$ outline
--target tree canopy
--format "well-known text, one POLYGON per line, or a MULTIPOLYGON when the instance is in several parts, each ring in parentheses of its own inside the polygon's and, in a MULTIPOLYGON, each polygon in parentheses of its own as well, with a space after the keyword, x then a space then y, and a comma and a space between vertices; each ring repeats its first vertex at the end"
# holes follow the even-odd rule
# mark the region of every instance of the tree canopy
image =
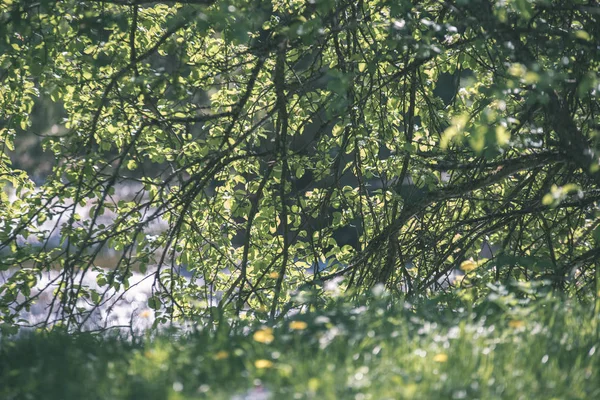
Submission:
POLYGON ((97 305, 109 300, 109 289, 127 288, 133 271, 149 273, 156 291, 149 303, 161 318, 203 316, 217 309, 234 314, 244 310, 274 318, 293 305, 291 294, 302 287, 319 291, 331 280, 359 294, 377 284, 413 297, 441 289, 450 272, 463 268, 469 284, 484 292, 486 283, 520 280, 545 282, 549 287, 585 297, 596 292, 599 253, 600 147, 600 6, 587 0, 358 0, 186 0, 4 1, 0 7, 0 142, 3 150, 0 162, 0 269, 10 276, 0 288, 0 310, 6 323, 16 323, 20 310, 29 307, 39 294, 31 291, 44 271, 60 271, 47 322, 62 321, 75 328, 87 317, 81 302, 97 305), (34 183, 31 172, 21 168, 14 145, 20 136, 32 133, 44 152, 52 155, 52 165, 41 181, 34 183), (98 265, 98 258, 108 250, 118 255, 107 269, 98 265), (97 273, 97 289, 82 286, 81 275, 97 273))

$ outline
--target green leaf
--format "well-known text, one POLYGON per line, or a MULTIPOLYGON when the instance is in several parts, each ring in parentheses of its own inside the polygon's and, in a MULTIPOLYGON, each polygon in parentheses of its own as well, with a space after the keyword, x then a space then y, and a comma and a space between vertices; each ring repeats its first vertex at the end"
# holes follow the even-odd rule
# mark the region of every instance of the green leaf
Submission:
POLYGON ((157 296, 153 296, 148 299, 148 307, 154 310, 156 310, 160 309, 162 304, 160 300, 157 296))
POLYGON ((574 35, 578 38, 586 41, 590 41, 591 40, 591 36, 584 30, 576 30, 574 33, 574 35))

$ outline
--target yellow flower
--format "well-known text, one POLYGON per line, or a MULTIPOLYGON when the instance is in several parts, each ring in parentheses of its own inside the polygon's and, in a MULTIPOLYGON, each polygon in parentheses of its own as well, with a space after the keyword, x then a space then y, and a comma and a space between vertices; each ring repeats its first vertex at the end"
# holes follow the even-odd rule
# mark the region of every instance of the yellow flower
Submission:
POLYGON ((229 353, 227 351, 221 350, 213 356, 213 359, 218 360, 220 360, 225 359, 229 357, 229 353))
POLYGON ((278 278, 279 277, 279 273, 274 271, 270 273, 269 273, 268 277, 274 279, 278 278))
POLYGON ((307 323, 303 321, 291 321, 289 325, 290 329, 295 330, 303 330, 307 328, 307 323))
POLYGON ((262 359, 260 359, 255 361, 255 367, 259 369, 271 368, 273 364, 270 360, 262 359))
POLYGON ((433 358, 434 361, 439 363, 443 363, 447 362, 448 358, 448 355, 444 353, 438 353, 440 354, 436 354, 433 358))
POLYGON ((520 328, 524 326, 525 325, 524 321, 520 320, 511 320, 508 322, 508 326, 512 328, 520 328))
POLYGON ((273 331, 271 328, 263 328, 263 329, 256 331, 253 335, 253 339, 258 342, 267 344, 272 342, 274 340, 273 331))
POLYGON ((463 261, 460 266, 460 269, 467 273, 477 268, 477 263, 472 260, 465 260, 467 261, 463 261))

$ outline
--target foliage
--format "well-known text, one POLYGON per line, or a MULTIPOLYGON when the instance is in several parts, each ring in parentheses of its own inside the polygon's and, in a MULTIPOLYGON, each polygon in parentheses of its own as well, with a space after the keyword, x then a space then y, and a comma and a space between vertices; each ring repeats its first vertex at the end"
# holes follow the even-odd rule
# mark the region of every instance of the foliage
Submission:
POLYGON ((591 318, 590 308, 561 298, 544 297, 537 300, 528 299, 512 288, 505 288, 482 300, 480 311, 470 312, 466 304, 433 299, 423 303, 411 304, 396 301, 381 293, 366 302, 354 303, 341 299, 328 306, 298 315, 274 325, 262 325, 246 320, 231 321, 231 329, 215 331, 199 327, 198 331, 177 338, 167 334, 130 343, 112 338, 84 335, 69 336, 59 333, 29 335, 0 345, 0 396, 4 399, 63 399, 78 398, 101 399, 230 399, 248 392, 269 394, 271 398, 362 399, 423 399, 434 398, 537 399, 558 398, 581 399, 597 398, 600 394, 600 360, 597 337, 598 318, 591 318))
POLYGON ((0 310, 7 325, 15 324, 18 313, 36 299, 31 290, 45 270, 62 271, 47 322, 57 321, 75 329, 87 315, 80 303, 103 304, 110 288, 127 288, 132 271, 152 272, 156 291, 149 303, 166 323, 171 316, 194 318, 224 311, 233 315, 248 310, 280 316, 294 291, 303 285, 318 287, 336 278, 360 295, 381 282, 389 289, 420 297, 440 288, 440 280, 467 261, 487 272, 487 282, 545 279, 570 294, 597 296, 600 229, 598 217, 600 170, 598 161, 600 28, 597 5, 581 0, 470 0, 443 1, 373 0, 186 0, 8 1, 0 5, 0 102, 1 180, 8 188, 0 193, 0 265, 11 277, 0 289, 0 310), (55 163, 44 183, 37 187, 10 159, 15 137, 31 129, 36 104, 43 100, 61 108, 63 117, 42 140, 45 151, 54 153, 55 163), (108 249, 117 252, 119 259, 109 270, 97 267, 99 255, 108 249), (99 289, 78 285, 82 273, 97 272, 99 289), (135 188, 127 195, 116 196, 123 185, 135 188), (491 249, 487 262, 480 259, 481 248, 491 249), (192 274, 184 280, 180 268, 192 274))

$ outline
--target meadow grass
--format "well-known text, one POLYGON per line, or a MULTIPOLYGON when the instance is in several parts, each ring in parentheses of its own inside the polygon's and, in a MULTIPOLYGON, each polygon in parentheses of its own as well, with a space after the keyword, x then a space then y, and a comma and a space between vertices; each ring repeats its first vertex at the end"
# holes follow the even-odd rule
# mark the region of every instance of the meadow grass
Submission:
POLYGON ((68 335, 57 332, 28 334, 16 340, 3 338, 0 347, 0 399, 7 399, 267 399, 600 399, 600 344, 598 338, 598 319, 593 307, 559 297, 547 296, 533 300, 507 293, 491 296, 473 307, 456 298, 441 297, 411 303, 383 295, 360 301, 341 298, 297 314, 272 325, 249 319, 231 321, 217 329, 197 327, 192 333, 165 332, 130 341, 108 336, 68 335))

